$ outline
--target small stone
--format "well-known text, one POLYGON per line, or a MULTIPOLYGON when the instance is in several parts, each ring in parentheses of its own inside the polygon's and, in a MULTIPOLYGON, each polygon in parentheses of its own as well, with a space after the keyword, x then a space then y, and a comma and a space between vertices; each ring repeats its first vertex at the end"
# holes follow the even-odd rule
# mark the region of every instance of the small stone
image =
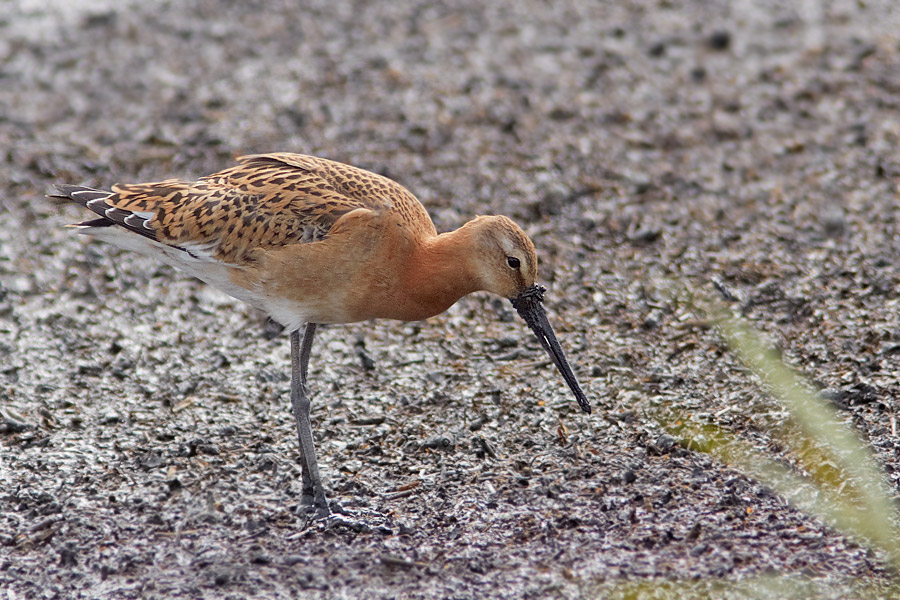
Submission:
POLYGON ((63 567, 70 566, 77 566, 77 561, 76 552, 71 548, 65 547, 67 548, 63 548, 59 551, 60 557, 59 562, 59 566, 63 567))
POLYGON ((840 237, 846 231, 846 218, 843 210, 839 207, 835 207, 826 211, 822 219, 825 233, 828 237, 835 238, 840 237))
POLYGON ((201 454, 212 456, 216 456, 220 453, 216 445, 210 444, 201 444, 197 446, 197 452, 201 454))
POLYGON ((144 470, 149 470, 157 468, 163 465, 163 460, 161 455, 156 452, 149 452, 138 459, 138 463, 144 470))
POLYGON ((731 36, 730 32, 723 30, 718 30, 711 34, 708 40, 708 44, 711 49, 722 51, 729 48, 731 41, 731 36))
POLYGON ((654 450, 661 454, 665 454, 671 451, 676 445, 677 441, 674 437, 664 433, 659 436, 654 443, 654 450))
POLYGON ((643 326, 648 329, 654 329, 659 326, 663 318, 662 312, 658 309, 654 309, 644 318, 643 326))
POLYGON ((121 416, 117 413, 113 411, 108 411, 100 417, 100 424, 105 425, 110 425, 118 423, 122 420, 121 416))
POLYGON ((652 227, 644 227, 642 226, 631 233, 628 237, 631 242, 639 245, 652 243, 661 237, 662 233, 660 229, 652 227))
POLYGON ((429 438, 422 443, 422 448, 437 449, 450 449, 453 445, 453 441, 449 437, 443 436, 436 436, 429 438))
POLYGON ((223 586, 229 583, 231 578, 229 573, 223 570, 215 573, 213 580, 216 586, 223 586))

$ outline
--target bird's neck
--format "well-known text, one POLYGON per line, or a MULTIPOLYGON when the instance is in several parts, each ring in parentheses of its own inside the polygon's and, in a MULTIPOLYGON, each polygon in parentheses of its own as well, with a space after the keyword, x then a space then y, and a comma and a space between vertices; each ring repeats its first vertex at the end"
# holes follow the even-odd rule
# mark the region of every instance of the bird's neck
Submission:
POLYGON ((405 287, 410 292, 417 318, 426 318, 441 313, 465 295, 482 289, 474 258, 477 251, 471 229, 464 226, 456 231, 445 233, 429 238, 419 245, 412 254, 406 277, 405 287))

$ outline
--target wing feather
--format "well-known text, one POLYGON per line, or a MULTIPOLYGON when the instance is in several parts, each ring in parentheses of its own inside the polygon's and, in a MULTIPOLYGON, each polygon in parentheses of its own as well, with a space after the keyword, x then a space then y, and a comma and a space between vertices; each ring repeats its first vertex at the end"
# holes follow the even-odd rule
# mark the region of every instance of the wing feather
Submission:
POLYGON ((193 182, 172 179, 154 183, 115 185, 110 192, 72 186, 59 186, 61 195, 85 206, 107 221, 104 225, 120 225, 140 235, 186 252, 195 259, 224 262, 238 267, 255 264, 262 252, 275 247, 323 240, 341 216, 358 209, 398 212, 414 224, 434 232, 434 226, 421 204, 402 186, 385 177, 333 161, 298 154, 278 153, 239 157, 237 165, 193 182))

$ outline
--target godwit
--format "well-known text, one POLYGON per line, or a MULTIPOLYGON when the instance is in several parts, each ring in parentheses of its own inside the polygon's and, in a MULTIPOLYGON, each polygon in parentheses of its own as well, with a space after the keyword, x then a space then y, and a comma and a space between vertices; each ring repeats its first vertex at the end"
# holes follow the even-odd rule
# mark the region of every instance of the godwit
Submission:
POLYGON ((172 179, 154 183, 114 185, 111 192, 64 184, 57 186, 60 193, 51 197, 73 200, 101 217, 69 226, 101 240, 160 259, 261 310, 290 330, 292 383, 291 400, 299 438, 302 466, 302 504, 325 516, 330 512, 317 464, 309 417, 310 403, 307 390, 307 368, 317 324, 349 323, 375 318, 422 320, 440 313, 471 292, 486 290, 507 298, 538 337, 586 414, 592 409, 570 367, 547 318, 542 303, 544 288, 536 284, 537 259, 532 241, 512 220, 503 216, 480 216, 450 233, 439 234, 424 207, 406 188, 382 176, 330 160, 288 153, 241 156, 237 165, 194 182, 172 179))

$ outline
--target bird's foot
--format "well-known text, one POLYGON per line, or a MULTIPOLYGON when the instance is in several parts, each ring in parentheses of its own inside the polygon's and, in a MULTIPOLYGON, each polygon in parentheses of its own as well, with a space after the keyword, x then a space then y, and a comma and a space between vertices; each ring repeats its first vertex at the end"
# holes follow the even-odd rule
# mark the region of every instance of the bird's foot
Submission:
POLYGON ((358 507, 351 509, 344 508, 335 501, 331 501, 331 513, 326 520, 326 527, 330 528, 335 527, 345 528, 355 532, 378 533, 389 535, 394 534, 397 527, 389 516, 371 509, 358 507))
POLYGON ((378 533, 390 535, 397 529, 389 516, 370 509, 356 507, 349 509, 344 507, 336 501, 327 501, 323 494, 317 497, 310 494, 303 494, 298 514, 306 518, 308 526, 314 524, 323 529, 341 528, 360 533, 378 533))
POLYGON ((316 493, 311 490, 304 490, 299 507, 299 513, 310 521, 326 519, 333 513, 325 496, 324 491, 320 490, 316 493))

